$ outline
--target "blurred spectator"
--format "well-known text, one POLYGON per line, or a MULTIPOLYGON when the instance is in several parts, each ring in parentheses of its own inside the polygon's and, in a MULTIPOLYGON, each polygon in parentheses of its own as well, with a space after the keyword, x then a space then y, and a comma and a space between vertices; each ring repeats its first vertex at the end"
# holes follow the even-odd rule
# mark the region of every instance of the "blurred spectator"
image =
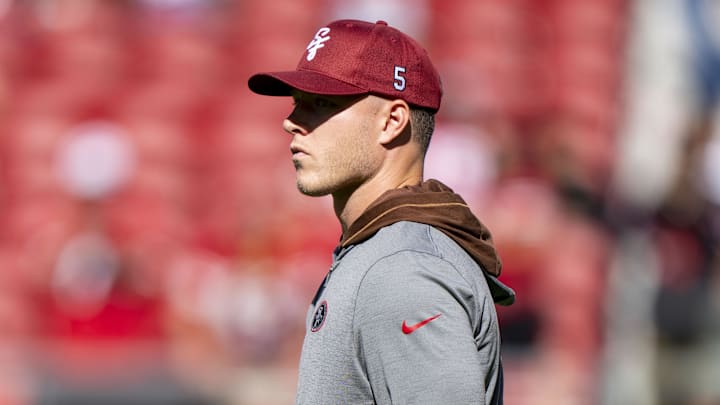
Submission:
POLYGON ((429 5, 429 0, 398 0, 389 2, 382 0, 338 0, 331 2, 332 10, 328 13, 331 20, 346 18, 347 15, 357 19, 371 21, 383 20, 405 32, 424 43, 428 37, 429 5))
POLYGON ((707 160, 718 134, 717 125, 719 69, 718 61, 717 4, 702 0, 677 0, 660 2, 637 1, 634 12, 637 23, 633 28, 629 58, 627 113, 623 127, 614 186, 612 218, 618 229, 618 259, 608 304, 616 301, 626 305, 610 306, 608 327, 608 386, 605 397, 607 403, 629 402, 641 404, 714 404, 720 401, 717 382, 720 376, 717 321, 720 317, 717 306, 718 252, 720 233, 718 204, 713 201, 711 183, 716 174, 708 171, 707 160))

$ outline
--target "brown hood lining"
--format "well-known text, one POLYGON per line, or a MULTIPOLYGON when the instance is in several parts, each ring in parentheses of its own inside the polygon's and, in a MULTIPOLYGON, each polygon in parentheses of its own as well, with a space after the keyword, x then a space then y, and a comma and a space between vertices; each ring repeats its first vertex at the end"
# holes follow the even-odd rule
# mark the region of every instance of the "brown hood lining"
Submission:
POLYGON ((497 280, 503 266, 494 246, 490 232, 476 217, 462 198, 445 185, 437 180, 429 180, 417 185, 387 191, 368 207, 355 222, 350 225, 340 242, 342 248, 364 241, 371 237, 382 228, 401 221, 411 221, 433 226, 455 241, 482 267, 495 301, 503 305, 510 305, 515 297, 514 291, 497 280))

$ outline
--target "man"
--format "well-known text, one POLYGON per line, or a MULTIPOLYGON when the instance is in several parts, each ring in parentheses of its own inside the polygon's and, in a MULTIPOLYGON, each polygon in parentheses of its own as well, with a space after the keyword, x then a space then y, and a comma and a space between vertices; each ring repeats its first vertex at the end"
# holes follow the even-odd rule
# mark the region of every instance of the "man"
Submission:
POLYGON ((290 145, 299 191, 310 196, 332 195, 335 213, 342 227, 342 238, 333 255, 333 263, 308 312, 306 334, 301 356, 297 397, 298 404, 502 404, 502 368, 500 360, 500 335, 493 301, 510 305, 515 293, 497 280, 501 266, 488 231, 473 215, 461 197, 437 180, 423 181, 423 164, 442 96, 440 78, 424 49, 409 37, 381 20, 374 24, 355 20, 338 20, 318 30, 294 71, 253 74, 248 83, 251 90, 261 95, 292 96, 295 107, 282 126, 292 137, 290 145))

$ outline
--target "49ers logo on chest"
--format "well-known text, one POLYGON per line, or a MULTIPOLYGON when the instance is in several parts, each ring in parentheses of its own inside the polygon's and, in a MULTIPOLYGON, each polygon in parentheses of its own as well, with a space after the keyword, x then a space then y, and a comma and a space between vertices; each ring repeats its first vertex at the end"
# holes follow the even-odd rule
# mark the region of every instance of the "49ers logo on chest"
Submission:
POLYGON ((311 332, 316 332, 320 330, 323 326, 327 317, 328 307, 327 301, 322 301, 317 307, 313 316, 311 328, 311 332))

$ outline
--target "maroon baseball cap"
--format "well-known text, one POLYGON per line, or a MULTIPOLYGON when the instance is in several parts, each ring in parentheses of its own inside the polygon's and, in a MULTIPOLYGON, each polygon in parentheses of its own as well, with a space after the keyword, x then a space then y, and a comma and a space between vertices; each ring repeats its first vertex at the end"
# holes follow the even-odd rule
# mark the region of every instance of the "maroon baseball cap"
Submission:
POLYGON ((295 70, 290 71, 257 73, 249 78, 248 85, 253 92, 263 95, 278 96, 289 96, 292 88, 313 94, 336 95, 375 94, 383 97, 403 99, 409 104, 437 111, 441 104, 442 90, 440 78, 427 53, 415 40, 383 21, 373 23, 356 20, 337 20, 319 29, 308 45, 295 70))

